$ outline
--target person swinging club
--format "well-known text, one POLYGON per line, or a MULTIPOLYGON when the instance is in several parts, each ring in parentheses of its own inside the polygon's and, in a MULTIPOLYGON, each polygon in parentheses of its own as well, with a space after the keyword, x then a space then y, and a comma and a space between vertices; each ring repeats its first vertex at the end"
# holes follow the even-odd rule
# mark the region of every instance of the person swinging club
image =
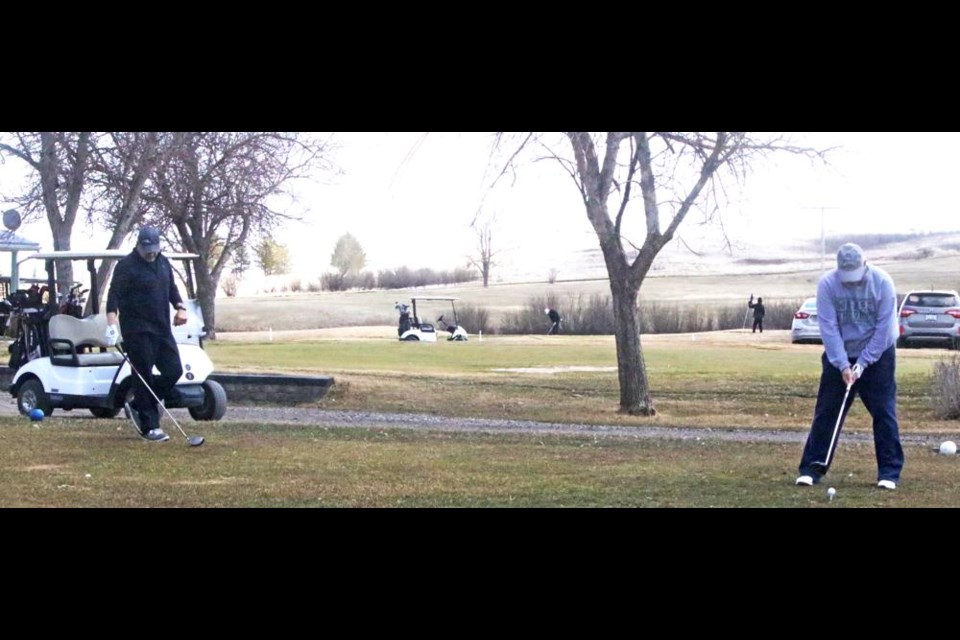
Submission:
POLYGON ((549 319, 552 324, 548 332, 548 335, 558 335, 561 321, 561 317, 559 313, 555 310, 547 307, 544 311, 548 315, 549 319))

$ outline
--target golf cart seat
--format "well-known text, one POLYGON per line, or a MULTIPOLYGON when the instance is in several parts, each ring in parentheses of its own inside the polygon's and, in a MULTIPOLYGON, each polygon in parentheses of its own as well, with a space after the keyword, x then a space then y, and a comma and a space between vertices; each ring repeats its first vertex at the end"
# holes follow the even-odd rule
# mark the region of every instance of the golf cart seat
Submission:
POLYGON ((107 324, 105 315, 100 314, 92 315, 82 319, 66 314, 56 314, 49 319, 49 336, 50 360, 53 365, 78 367, 91 366, 117 366, 124 362, 123 355, 116 351, 105 351, 109 346, 105 340, 105 335, 107 324))

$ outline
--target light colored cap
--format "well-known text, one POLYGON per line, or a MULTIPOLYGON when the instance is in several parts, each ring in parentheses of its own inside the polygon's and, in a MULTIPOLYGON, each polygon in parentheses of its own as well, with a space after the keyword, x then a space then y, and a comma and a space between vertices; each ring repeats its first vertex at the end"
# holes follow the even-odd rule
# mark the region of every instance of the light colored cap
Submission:
POLYGON ((863 279, 866 269, 866 264, 861 247, 854 243, 845 243, 839 248, 837 256, 837 265, 839 277, 842 282, 858 282, 863 279))

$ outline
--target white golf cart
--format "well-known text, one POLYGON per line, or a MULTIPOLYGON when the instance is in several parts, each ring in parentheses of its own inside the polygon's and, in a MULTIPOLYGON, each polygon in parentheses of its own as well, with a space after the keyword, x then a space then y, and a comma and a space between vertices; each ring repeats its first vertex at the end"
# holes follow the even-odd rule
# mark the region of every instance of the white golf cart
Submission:
MULTIPOLYGON (((119 415, 125 401, 132 396, 130 367, 122 353, 105 343, 106 315, 100 312, 96 276, 98 261, 122 258, 130 253, 122 250, 40 252, 26 258, 44 261, 47 274, 47 300, 38 297, 13 312, 16 326, 9 367, 15 371, 10 388, 11 395, 17 398, 18 409, 24 416, 37 407, 49 416, 54 409, 69 410, 86 407, 95 417, 110 418, 119 415), (86 261, 90 279, 91 315, 81 319, 72 313, 65 313, 52 293, 56 291, 55 263, 63 260, 86 261)), ((226 412, 226 393, 221 384, 207 377, 213 372, 212 362, 201 345, 205 330, 201 311, 196 297, 191 263, 200 256, 193 254, 164 253, 172 261, 180 261, 187 288, 186 304, 189 322, 172 329, 179 348, 183 374, 170 395, 163 399, 165 408, 187 408, 194 420, 220 420, 226 412)))
POLYGON ((446 321, 442 313, 437 320, 437 325, 440 329, 449 333, 447 341, 468 341, 468 333, 460 326, 455 303, 458 298, 450 297, 431 297, 421 296, 411 298, 411 306, 397 302, 394 307, 399 313, 399 323, 398 330, 399 340, 406 341, 437 342, 437 330, 434 324, 421 321, 417 312, 417 302, 431 301, 449 302, 451 306, 453 322, 446 321))

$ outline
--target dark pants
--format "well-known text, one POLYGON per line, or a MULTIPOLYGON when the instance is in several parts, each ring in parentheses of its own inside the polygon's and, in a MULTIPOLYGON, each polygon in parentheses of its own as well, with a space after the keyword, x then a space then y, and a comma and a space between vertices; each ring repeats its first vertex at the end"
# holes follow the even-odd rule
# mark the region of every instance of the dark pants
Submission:
POLYGON ((753 333, 754 331, 755 333, 758 328, 762 334, 763 330, 763 319, 761 318, 755 318, 753 324, 753 333))
POLYGON ((129 359, 139 375, 133 373, 133 387, 134 393, 133 408, 138 411, 141 419, 140 423, 144 432, 159 427, 159 406, 151 393, 144 385, 139 376, 144 378, 158 398, 163 399, 168 395, 182 374, 179 351, 172 335, 161 335, 140 332, 129 334, 123 333, 123 345, 129 359), (152 372, 155 365, 160 374, 155 376, 152 372))
MULTIPOLYGON (((862 376, 852 387, 840 426, 841 431, 847 412, 858 394, 873 419, 873 432, 879 480, 890 480, 898 482, 904 462, 904 455, 899 436, 898 420, 896 414, 896 347, 892 346, 884 352, 879 360, 865 369, 862 376)), ((826 460, 846 389, 841 373, 828 361, 825 352, 822 357, 822 371, 817 401, 810 433, 805 444, 799 467, 800 475, 810 475, 816 483, 822 477, 813 463, 826 460)), ((839 430, 834 445, 835 451, 839 436, 839 430)))
POLYGON ((553 323, 548 333, 548 335, 557 335, 559 332, 559 321, 553 323))

